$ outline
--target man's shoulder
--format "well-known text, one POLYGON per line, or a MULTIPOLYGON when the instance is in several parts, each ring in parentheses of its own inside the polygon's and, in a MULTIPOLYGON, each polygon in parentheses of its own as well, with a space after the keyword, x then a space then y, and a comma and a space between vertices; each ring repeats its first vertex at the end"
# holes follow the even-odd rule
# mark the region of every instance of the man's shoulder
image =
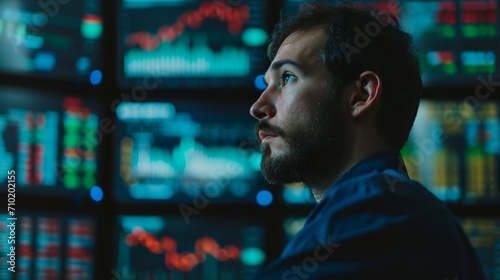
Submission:
MULTIPOLYGON (((287 246, 282 256, 283 259, 307 259, 308 254, 314 257, 328 256, 328 260, 317 264, 324 264, 325 273, 338 273, 352 276, 358 271, 378 273, 385 276, 394 273, 395 277, 385 279, 412 279, 412 274, 419 275, 420 279, 435 279, 427 276, 443 275, 442 279, 453 276, 462 276, 472 272, 477 273, 477 279, 481 279, 479 265, 471 247, 453 214, 440 202, 417 183, 394 173, 390 172, 374 175, 369 179, 370 183, 365 183, 364 179, 352 181, 320 203, 309 216, 303 230, 297 234, 287 246), (391 180, 396 180, 392 190, 386 176, 391 180), (346 268, 347 263, 354 265, 352 271, 346 268), (458 267, 458 264, 468 263, 468 267, 458 267)), ((318 277, 313 279, 330 279, 318 277)))
POLYGON ((359 203, 366 204, 367 207, 371 206, 367 202, 374 200, 392 201, 397 204, 404 203, 408 200, 415 202, 425 203, 426 205, 433 204, 441 205, 442 203, 420 183, 411 179, 404 174, 392 169, 387 169, 381 172, 375 172, 367 173, 333 185, 324 198, 322 203, 327 204, 333 204, 339 206, 348 206, 359 203))
POLYGON ((311 279, 330 279, 334 275, 340 279, 366 279, 366 275, 381 275, 385 279, 443 279, 457 276, 461 279, 484 279, 472 248, 454 215, 447 208, 444 204, 428 191, 425 187, 392 168, 377 172, 369 172, 351 178, 333 186, 323 199, 311 212, 302 230, 288 244, 278 264, 282 266, 280 271, 285 279, 298 279, 286 277, 298 275, 291 268, 297 268, 306 261, 315 260, 319 268, 311 274, 311 279))
POLYGON ((321 202, 310 214, 302 233, 297 236, 296 240, 300 245, 317 244, 319 239, 339 243, 360 238, 372 238, 383 233, 387 236, 399 236, 404 232, 409 241, 415 232, 408 232, 408 228, 417 230, 420 236, 426 235, 431 237, 435 228, 453 232, 457 226, 457 222, 455 218, 445 205, 418 183, 401 174, 390 170, 380 173, 361 176, 337 186, 335 190, 327 194, 321 202))

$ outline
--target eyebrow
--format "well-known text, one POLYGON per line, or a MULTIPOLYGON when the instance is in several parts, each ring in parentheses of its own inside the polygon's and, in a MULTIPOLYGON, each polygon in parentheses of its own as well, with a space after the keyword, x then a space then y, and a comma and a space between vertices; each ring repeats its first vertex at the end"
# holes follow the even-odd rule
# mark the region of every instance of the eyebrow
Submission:
POLYGON ((302 66, 301 66, 296 62, 290 59, 283 59, 281 60, 280 60, 273 62, 270 68, 273 70, 276 70, 282 67, 283 65, 290 64, 298 68, 302 69, 302 66))
MULTIPOLYGON (((270 69, 274 71, 275 71, 282 67, 283 65, 290 64, 302 70, 304 68, 296 62, 290 59, 283 59, 281 60, 275 61, 271 64, 270 69)), ((266 87, 269 85, 264 76, 263 81, 266 87)))

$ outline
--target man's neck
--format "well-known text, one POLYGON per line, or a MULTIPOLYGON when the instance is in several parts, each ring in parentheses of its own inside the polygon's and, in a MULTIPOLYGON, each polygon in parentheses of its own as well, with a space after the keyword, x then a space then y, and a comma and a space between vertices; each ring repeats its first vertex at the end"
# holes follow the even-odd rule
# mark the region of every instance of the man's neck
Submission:
POLYGON ((390 146, 384 145, 362 145, 364 146, 359 146, 350 153, 343 157, 343 160, 340 160, 341 163, 332 164, 330 170, 327 175, 323 174, 324 176, 320 177, 314 182, 306 182, 312 193, 317 203, 319 203, 326 194, 330 188, 337 180, 341 176, 355 165, 360 162, 369 157, 378 153, 392 149, 390 146))

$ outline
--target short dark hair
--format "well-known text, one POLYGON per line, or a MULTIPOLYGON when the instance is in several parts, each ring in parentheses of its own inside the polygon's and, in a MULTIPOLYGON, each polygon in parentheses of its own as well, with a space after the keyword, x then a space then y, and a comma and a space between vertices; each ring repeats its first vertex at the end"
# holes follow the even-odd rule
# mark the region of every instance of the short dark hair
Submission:
POLYGON ((335 89, 339 90, 349 83, 357 79, 362 72, 370 70, 378 74, 382 81, 381 107, 375 121, 377 128, 386 142, 394 148, 401 149, 408 139, 409 133, 413 125, 420 101, 422 89, 422 83, 419 62, 411 47, 412 43, 411 35, 401 30, 399 23, 395 16, 389 12, 376 11, 366 6, 357 5, 346 3, 336 5, 320 2, 307 2, 301 6, 300 12, 292 17, 283 19, 275 26, 268 49, 268 57, 272 61, 284 40, 292 33, 306 31, 316 27, 323 27, 327 38, 323 51, 324 61, 332 74, 332 84, 335 89))

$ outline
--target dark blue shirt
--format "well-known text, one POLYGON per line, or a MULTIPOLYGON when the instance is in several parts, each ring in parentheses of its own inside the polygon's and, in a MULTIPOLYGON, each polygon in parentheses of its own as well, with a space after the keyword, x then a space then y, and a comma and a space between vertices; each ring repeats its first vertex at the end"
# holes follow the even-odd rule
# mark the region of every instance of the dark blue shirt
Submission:
POLYGON ((460 224, 446 206, 420 184, 409 179, 401 156, 398 151, 386 151, 372 156, 358 163, 336 181, 321 201, 310 213, 303 228, 287 245, 280 258, 261 271, 254 279, 281 279, 285 280, 314 279, 396 279, 483 280, 485 277, 476 255, 460 224))

